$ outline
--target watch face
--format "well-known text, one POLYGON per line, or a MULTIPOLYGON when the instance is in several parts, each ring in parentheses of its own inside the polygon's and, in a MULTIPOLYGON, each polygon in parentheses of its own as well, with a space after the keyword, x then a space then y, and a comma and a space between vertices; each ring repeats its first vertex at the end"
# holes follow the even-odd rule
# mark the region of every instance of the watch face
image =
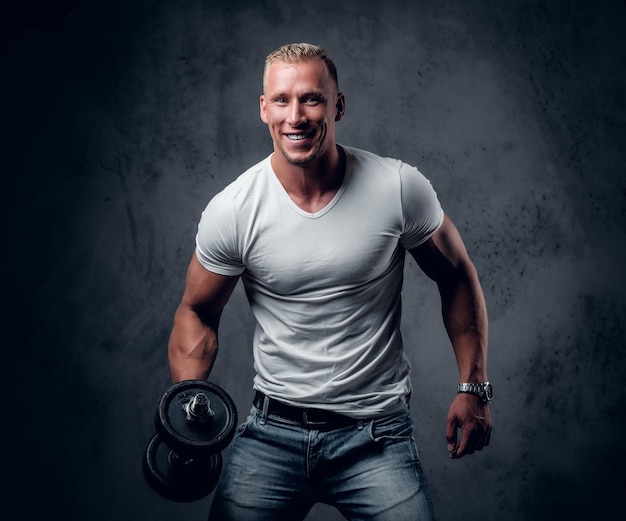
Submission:
POLYGON ((487 384, 485 387, 485 396, 488 401, 490 401, 492 398, 493 393, 491 384, 487 384))

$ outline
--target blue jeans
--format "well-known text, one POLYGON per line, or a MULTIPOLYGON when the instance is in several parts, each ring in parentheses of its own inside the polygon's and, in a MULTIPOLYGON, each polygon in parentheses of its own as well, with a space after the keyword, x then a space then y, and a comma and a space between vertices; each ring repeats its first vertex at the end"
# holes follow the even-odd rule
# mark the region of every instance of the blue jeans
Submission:
POLYGON ((319 502, 334 506, 349 520, 388 521, 434 521, 433 508, 412 435, 413 423, 407 411, 372 420, 356 421, 351 425, 328 430, 317 430, 261 411, 253 407, 246 421, 239 426, 229 450, 211 508, 210 521, 292 521, 304 519, 314 504, 319 502))

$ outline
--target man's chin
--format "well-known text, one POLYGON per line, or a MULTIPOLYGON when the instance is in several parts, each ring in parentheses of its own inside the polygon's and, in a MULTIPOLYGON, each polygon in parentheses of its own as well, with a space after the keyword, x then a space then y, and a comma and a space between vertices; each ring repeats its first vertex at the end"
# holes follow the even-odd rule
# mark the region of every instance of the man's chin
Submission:
POLYGON ((310 166, 315 163, 319 156, 319 151, 312 151, 307 154, 288 154, 285 150, 281 150, 281 152, 286 161, 293 166, 305 168, 310 166))
POLYGON ((287 160, 291 165, 304 168, 311 166, 315 161, 317 157, 310 156, 309 157, 301 159, 289 158, 287 158, 287 160))

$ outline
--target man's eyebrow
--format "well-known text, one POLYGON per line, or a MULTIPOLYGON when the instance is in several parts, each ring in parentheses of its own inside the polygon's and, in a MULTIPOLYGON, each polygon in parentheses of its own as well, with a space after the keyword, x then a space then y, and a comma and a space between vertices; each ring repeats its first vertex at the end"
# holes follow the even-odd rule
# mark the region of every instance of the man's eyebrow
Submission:
POLYGON ((325 99, 325 94, 321 91, 309 91, 311 92, 306 92, 301 95, 301 97, 313 97, 321 99, 325 99))
POLYGON ((268 92, 266 96, 271 99, 274 99, 284 97, 288 97, 286 92, 282 91, 275 91, 273 92, 268 92))
MULTIPOLYGON (((326 97, 323 92, 324 91, 318 90, 308 91, 303 93, 299 95, 299 98, 314 97, 320 99, 326 99, 326 97)), ((280 91, 276 91, 276 92, 268 94, 269 99, 287 98, 290 96, 286 92, 280 91)))

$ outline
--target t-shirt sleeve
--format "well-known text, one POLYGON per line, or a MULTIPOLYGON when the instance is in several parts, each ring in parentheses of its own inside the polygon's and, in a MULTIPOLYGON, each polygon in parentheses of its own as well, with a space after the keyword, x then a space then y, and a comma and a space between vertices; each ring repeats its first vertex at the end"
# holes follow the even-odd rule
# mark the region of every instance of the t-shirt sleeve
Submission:
POLYGON ((403 232, 401 238, 401 243, 405 249, 410 249, 420 245, 430 238, 443 223, 444 213, 436 193, 429 180, 425 177, 414 167, 403 163, 400 170, 403 219, 403 232))
POLYGON ((232 276, 240 275, 245 269, 238 244, 235 214, 233 210, 231 201, 223 192, 216 195, 208 204, 202 213, 196 236, 196 255, 199 261, 207 270, 221 275, 232 276))

